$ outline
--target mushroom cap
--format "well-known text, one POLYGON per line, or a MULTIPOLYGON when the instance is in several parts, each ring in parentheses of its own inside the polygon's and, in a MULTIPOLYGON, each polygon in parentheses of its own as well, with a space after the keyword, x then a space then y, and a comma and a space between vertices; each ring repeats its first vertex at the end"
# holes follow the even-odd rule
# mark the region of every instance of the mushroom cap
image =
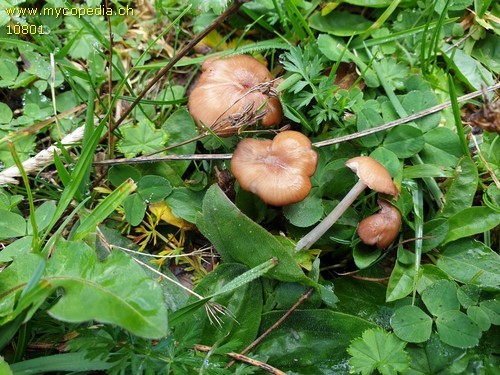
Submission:
POLYGON ((284 131, 276 136, 273 140, 260 140, 248 138, 241 141, 234 152, 231 162, 231 171, 243 189, 258 195, 264 202, 276 206, 282 206, 301 201, 308 195, 312 186, 309 178, 315 173, 318 158, 317 153, 313 149, 310 141, 304 134, 294 131, 284 131))
POLYGON ((375 245, 377 248, 382 249, 386 248, 398 235, 402 222, 401 215, 398 209, 383 199, 377 202, 381 209, 381 211, 364 219, 359 223, 357 231, 360 238, 366 245, 375 245))
POLYGON ((390 173, 386 170, 384 166, 374 159, 366 156, 359 156, 351 159, 346 162, 345 165, 358 175, 360 180, 371 189, 381 193, 389 194, 395 197, 399 196, 399 190, 393 182, 390 173))
POLYGON ((231 124, 226 122, 221 125, 222 129, 218 131, 212 126, 229 116, 242 113, 249 104, 253 104, 252 111, 256 111, 262 106, 267 111, 262 120, 262 126, 270 126, 280 124, 282 117, 282 108, 278 97, 271 97, 258 90, 248 93, 254 86, 271 81, 273 78, 266 66, 251 56, 245 55, 236 55, 222 59, 216 56, 208 59, 202 64, 202 73, 196 86, 190 94, 188 104, 189 112, 199 126, 203 127, 202 123, 214 130, 219 135, 228 136, 236 132, 238 128, 223 129, 231 124))

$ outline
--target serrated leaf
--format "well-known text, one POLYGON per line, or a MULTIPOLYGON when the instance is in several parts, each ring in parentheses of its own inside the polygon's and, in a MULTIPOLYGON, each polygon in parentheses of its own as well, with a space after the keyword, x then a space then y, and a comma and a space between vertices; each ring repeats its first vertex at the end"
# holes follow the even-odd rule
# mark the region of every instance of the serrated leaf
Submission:
POLYGON ((460 348, 469 348, 477 345, 481 336, 481 330, 475 322, 462 312, 455 310, 450 310, 441 314, 436 320, 437 329, 440 339, 448 345, 460 348))
POLYGON ((406 343, 400 340, 395 336, 379 328, 364 330, 362 337, 353 341, 347 350, 352 357, 349 362, 354 371, 360 372, 363 374, 371 374, 376 368, 382 375, 396 374, 405 370, 409 367, 410 359, 404 350, 406 343))
POLYGON ((391 318, 391 325, 394 329, 394 333, 401 339, 406 341, 415 343, 424 342, 429 339, 432 331, 432 321, 431 317, 424 313, 419 307, 407 305, 397 309, 391 318))
POLYGON ((159 129, 155 129, 154 124, 147 119, 143 119, 135 125, 124 126, 121 130, 122 138, 117 145, 118 150, 123 153, 125 157, 130 158, 140 154, 146 154, 161 150, 168 138, 166 132, 159 129))
POLYGON ((41 258, 35 254, 27 253, 15 259, 12 264, 0 273, 0 306, 7 298, 18 298, 16 308, 4 321, 12 319, 28 307, 40 305, 46 298, 60 288, 64 290, 57 301, 48 311, 54 318, 69 322, 82 322, 91 320, 118 325, 139 336, 150 338, 160 338, 166 335, 167 329, 166 308, 162 291, 159 285, 146 275, 142 268, 128 256, 121 252, 116 251, 103 261, 99 263, 93 249, 81 242, 73 242, 60 239, 56 242, 52 256, 47 262, 40 281, 27 293, 19 298, 19 293, 25 286, 37 268, 41 258))

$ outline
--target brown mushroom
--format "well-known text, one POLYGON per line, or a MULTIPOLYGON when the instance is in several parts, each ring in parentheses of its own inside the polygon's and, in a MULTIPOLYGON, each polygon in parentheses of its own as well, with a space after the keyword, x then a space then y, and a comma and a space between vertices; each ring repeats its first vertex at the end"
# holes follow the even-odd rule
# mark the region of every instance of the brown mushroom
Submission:
POLYGON ((359 223, 357 231, 360 238, 366 245, 374 245, 381 250, 385 248, 394 241, 398 234, 402 223, 401 215, 398 209, 386 201, 384 200, 378 200, 381 211, 364 219, 359 223))
POLYGON ((313 149, 310 141, 304 134, 294 131, 285 131, 280 133, 272 140, 260 140, 248 138, 241 141, 234 152, 231 162, 231 171, 243 189, 255 194, 268 204, 276 206, 281 206, 302 201, 309 193, 312 186, 310 180, 316 169, 318 155, 313 149))
POLYGON ((359 156, 349 160, 344 164, 358 175, 359 180, 337 206, 314 228, 296 244, 296 251, 309 249, 340 217, 363 191, 367 187, 378 192, 388 194, 396 197, 399 193, 399 191, 393 182, 390 174, 381 164, 374 159, 366 156, 359 156))
POLYGON ((273 79, 267 67, 251 56, 245 55, 238 55, 225 58, 213 57, 206 60, 202 65, 202 73, 196 86, 190 95, 188 105, 190 114, 201 128, 208 127, 219 136, 228 136, 236 133, 241 126, 247 123, 254 123, 261 119, 263 126, 272 126, 281 123, 282 109, 279 99, 273 92, 271 83, 273 79))

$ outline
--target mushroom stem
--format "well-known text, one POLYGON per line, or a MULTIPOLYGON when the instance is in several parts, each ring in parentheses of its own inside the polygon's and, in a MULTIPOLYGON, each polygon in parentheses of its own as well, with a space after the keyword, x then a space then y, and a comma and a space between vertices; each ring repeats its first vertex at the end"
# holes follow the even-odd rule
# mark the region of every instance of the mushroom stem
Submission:
POLYGON ((332 211, 314 228, 297 243, 295 249, 296 251, 307 250, 333 225, 355 200, 365 189, 368 186, 360 179, 332 211))

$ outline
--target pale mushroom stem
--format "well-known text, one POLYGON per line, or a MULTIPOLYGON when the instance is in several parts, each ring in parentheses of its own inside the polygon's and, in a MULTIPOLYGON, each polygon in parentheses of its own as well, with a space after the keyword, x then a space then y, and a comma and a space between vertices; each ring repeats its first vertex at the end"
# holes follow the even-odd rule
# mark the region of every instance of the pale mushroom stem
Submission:
POLYGON ((296 245, 295 249, 296 251, 307 250, 333 225, 348 208, 360 194, 364 191, 367 186, 362 180, 358 180, 358 181, 342 200, 339 203, 320 223, 301 239, 296 245))

